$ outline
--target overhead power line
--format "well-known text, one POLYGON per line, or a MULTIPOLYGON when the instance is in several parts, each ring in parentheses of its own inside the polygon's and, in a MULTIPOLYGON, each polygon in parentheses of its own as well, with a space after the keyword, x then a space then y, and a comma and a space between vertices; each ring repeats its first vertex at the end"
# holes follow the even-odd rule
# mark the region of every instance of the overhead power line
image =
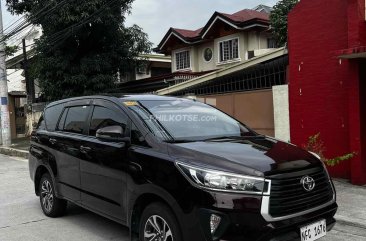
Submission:
POLYGON ((55 10, 65 4, 65 3, 70 0, 64 0, 51 7, 50 6, 55 3, 53 2, 52 2, 48 4, 35 13, 31 15, 28 19, 26 18, 28 17, 24 16, 13 23, 6 29, 4 30, 7 31, 5 35, 0 41, 3 41, 8 40, 13 37, 17 35, 23 30, 32 25, 32 22, 34 22, 38 20, 43 17, 46 17, 55 10), (24 20, 17 24, 15 24, 21 20, 21 19, 25 19, 24 20), (16 25, 11 30, 10 27, 16 25))

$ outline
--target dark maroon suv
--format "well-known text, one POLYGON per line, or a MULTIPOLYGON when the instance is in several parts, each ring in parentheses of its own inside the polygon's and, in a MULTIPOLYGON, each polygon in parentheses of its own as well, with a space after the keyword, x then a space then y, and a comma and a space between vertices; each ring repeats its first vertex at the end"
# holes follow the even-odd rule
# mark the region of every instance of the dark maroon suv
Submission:
POLYGON ((325 167, 316 155, 288 143, 255 133, 243 124, 211 106, 189 99, 148 95, 122 95, 118 96, 92 96, 68 99, 55 102, 47 106, 36 130, 32 135, 29 165, 31 177, 35 184, 35 192, 40 198, 41 207, 46 216, 55 217, 65 213, 69 201, 129 227, 131 231, 131 239, 148 241, 259 240, 293 240, 312 241, 324 236, 334 226, 337 207, 334 187, 325 167))

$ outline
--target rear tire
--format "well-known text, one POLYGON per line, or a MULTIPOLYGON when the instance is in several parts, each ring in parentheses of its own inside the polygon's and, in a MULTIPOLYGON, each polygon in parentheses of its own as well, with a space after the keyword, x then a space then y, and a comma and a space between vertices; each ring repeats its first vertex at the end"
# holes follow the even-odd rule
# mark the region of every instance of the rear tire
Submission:
POLYGON ((177 221, 174 215, 169 208, 165 205, 161 203, 152 203, 146 207, 142 214, 139 229, 139 241, 148 241, 152 240, 161 241, 182 241, 181 235, 181 231, 177 221))
POLYGON ((64 215, 66 212, 67 205, 67 201, 62 199, 57 198, 55 195, 55 191, 52 180, 51 176, 47 173, 42 176, 39 186, 40 200, 41 207, 42 209, 44 214, 49 217, 58 217, 64 215))

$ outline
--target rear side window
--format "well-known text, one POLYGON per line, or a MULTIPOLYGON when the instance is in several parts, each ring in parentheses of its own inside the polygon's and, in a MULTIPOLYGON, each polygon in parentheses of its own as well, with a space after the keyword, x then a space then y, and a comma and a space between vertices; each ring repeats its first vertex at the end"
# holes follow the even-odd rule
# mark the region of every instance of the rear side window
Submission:
POLYGON ((63 104, 59 104, 59 105, 52 106, 46 109, 45 112, 44 116, 46 124, 47 130, 50 131, 55 131, 57 123, 59 119, 61 113, 63 109, 63 104))
POLYGON ((126 131, 127 124, 127 120, 128 120, 127 116, 122 113, 111 110, 104 107, 96 106, 95 106, 92 117, 89 130, 89 135, 91 136, 95 136, 98 129, 110 126, 118 125, 122 127, 124 132, 126 131))
MULTIPOLYGON (((67 110, 66 118, 64 122, 63 132, 64 131, 73 133, 82 134, 83 133, 86 125, 85 124, 86 121, 89 113, 89 106, 74 106, 76 107, 72 107, 65 109, 64 114, 67 110)), ((59 122, 63 122, 62 120, 59 122)))

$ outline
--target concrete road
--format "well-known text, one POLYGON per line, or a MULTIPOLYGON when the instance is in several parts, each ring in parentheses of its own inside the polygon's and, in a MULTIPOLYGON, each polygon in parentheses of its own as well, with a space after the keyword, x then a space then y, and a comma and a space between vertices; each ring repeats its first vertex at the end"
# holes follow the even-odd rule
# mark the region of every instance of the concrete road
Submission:
POLYGON ((27 160, 10 158, 6 156, 0 155, 0 241, 41 241, 45 240, 54 241, 72 241, 76 240, 81 241, 118 240, 125 241, 129 240, 129 233, 128 229, 121 225, 83 209, 73 205, 69 205, 67 215, 63 217, 54 219, 46 217, 41 211, 38 197, 34 193, 33 184, 29 176, 27 160))
MULTIPOLYGON (((32 183, 29 177, 27 160, 11 158, 6 156, 0 155, 0 241, 15 241, 22 240, 31 241, 40 241, 44 240, 57 241, 70 241, 77 240, 81 241, 85 240, 89 241, 100 240, 118 240, 125 241, 129 240, 128 229, 116 223, 85 210, 74 205, 69 205, 68 212, 66 216, 54 219, 44 216, 39 205, 39 199, 35 196, 32 183)), ((347 222, 341 222, 325 237, 320 241, 366 241, 366 229, 361 225, 354 225, 347 222)))

